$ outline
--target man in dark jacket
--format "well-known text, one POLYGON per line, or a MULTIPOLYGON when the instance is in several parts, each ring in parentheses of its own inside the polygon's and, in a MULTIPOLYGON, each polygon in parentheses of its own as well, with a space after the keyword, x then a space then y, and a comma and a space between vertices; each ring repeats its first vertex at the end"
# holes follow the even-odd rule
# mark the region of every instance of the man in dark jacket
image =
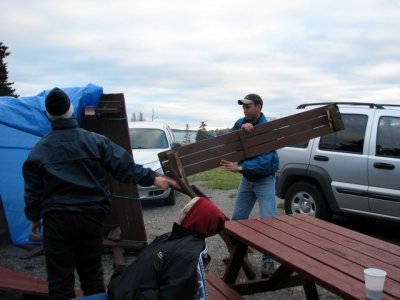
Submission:
MULTIPOLYGON (((276 151, 274 150, 237 162, 230 162, 225 160, 221 160, 222 169, 231 172, 240 172, 243 176, 239 186, 232 216, 233 220, 247 219, 257 199, 259 206, 260 217, 273 217, 276 213, 275 188, 275 173, 279 167, 279 159, 276 151)), ((232 130, 242 130, 246 132, 251 132, 256 125, 263 124, 267 122, 265 115, 261 112, 263 105, 263 100, 258 94, 250 94, 241 99, 237 103, 243 107, 244 117, 236 121, 232 130)), ((262 270, 262 277, 270 277, 274 271, 274 265, 272 259, 264 255, 262 259, 263 263, 262 270)))
POLYGON ((74 269, 76 268, 84 295, 98 294, 105 291, 101 260, 103 245, 103 223, 105 216, 111 212, 111 201, 112 197, 107 177, 109 173, 116 179, 125 183, 132 183, 144 186, 157 185, 166 189, 173 181, 165 177, 156 177, 153 171, 136 164, 129 153, 106 137, 80 128, 73 116, 73 107, 69 98, 60 88, 54 88, 47 96, 45 102, 47 115, 52 122, 52 131, 38 142, 33 148, 23 166, 23 174, 25 182, 25 214, 31 222, 30 233, 34 237, 41 225, 40 220, 42 219, 44 230, 43 241, 49 286, 49 295, 51 299, 68 299, 74 297, 74 269))
POLYGON ((216 234, 223 230, 226 217, 211 201, 205 198, 194 198, 184 207, 179 221, 173 224, 172 232, 164 234, 158 237, 138 255, 135 261, 122 272, 118 272, 114 274, 108 287, 108 295, 110 300, 123 300, 144 299, 148 300, 165 299, 207 299, 206 285, 204 267, 209 260, 206 247, 205 238, 216 234))

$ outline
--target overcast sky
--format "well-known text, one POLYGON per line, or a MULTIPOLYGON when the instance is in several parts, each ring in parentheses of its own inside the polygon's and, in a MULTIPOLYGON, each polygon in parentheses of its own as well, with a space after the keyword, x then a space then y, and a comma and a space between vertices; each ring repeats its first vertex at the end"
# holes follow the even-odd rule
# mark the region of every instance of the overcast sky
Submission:
POLYGON ((113 0, 26 1, 18 0, 0 0, 0 40, 12 53, 6 60, 10 80, 20 96, 32 96, 52 87, 78 87, 92 83, 103 87, 105 93, 124 93, 128 114, 143 112, 147 120, 151 120, 153 109, 155 120, 169 123, 173 128, 184 129, 187 123, 190 129, 197 130, 202 120, 210 129, 231 127, 236 119, 242 116, 242 110, 236 100, 250 93, 258 93, 264 100, 264 112, 268 118, 286 115, 301 103, 319 101, 359 101, 400 104, 400 0, 281 0, 277 1, 207 0, 196 1, 184 0, 113 0))

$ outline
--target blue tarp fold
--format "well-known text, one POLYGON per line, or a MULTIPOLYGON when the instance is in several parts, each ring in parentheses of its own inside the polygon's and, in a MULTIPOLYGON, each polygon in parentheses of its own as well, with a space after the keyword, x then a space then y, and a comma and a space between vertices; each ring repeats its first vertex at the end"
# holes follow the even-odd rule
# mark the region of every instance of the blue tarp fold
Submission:
MULTIPOLYGON (((29 242, 29 223, 24 214, 24 185, 22 173, 22 166, 34 144, 51 130, 51 124, 45 113, 45 99, 50 89, 37 94, 37 96, 16 98, 12 97, 0 97, 0 193, 13 244, 24 244, 29 242)), ((70 98, 75 110, 74 115, 79 124, 83 117, 85 106, 97 106, 101 99, 103 92, 103 88, 92 84, 89 84, 84 87, 61 88, 70 98)))

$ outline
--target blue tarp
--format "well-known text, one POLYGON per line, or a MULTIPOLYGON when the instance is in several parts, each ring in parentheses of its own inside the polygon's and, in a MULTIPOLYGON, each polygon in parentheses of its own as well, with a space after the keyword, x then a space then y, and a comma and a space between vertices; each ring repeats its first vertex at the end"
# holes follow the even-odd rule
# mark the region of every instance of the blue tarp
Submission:
MULTIPOLYGON (((22 166, 34 144, 51 130, 51 124, 45 113, 45 99, 50 89, 42 92, 36 96, 15 98, 13 97, 0 97, 0 193, 4 208, 7 223, 9 228, 12 241, 15 244, 24 244, 29 242, 29 223, 24 214, 24 185, 22 173, 22 166)), ((89 106, 97 106, 100 100, 104 90, 100 87, 89 83, 86 87, 81 87, 61 88, 67 93, 71 100, 75 110, 74 115, 80 124, 83 117, 84 107, 89 106)))

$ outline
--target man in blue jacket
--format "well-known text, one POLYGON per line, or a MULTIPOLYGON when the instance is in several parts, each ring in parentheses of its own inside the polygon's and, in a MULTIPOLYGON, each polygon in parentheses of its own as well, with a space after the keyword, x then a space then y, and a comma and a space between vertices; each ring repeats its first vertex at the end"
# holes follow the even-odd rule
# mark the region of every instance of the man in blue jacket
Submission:
POLYGON ((131 155, 125 149, 114 143, 107 137, 79 128, 77 122, 73 117, 73 107, 68 95, 58 88, 54 88, 48 94, 45 101, 47 115, 52 122, 52 131, 38 142, 33 148, 23 166, 23 174, 25 182, 25 215, 31 222, 30 235, 35 236, 42 220, 44 228, 43 242, 46 259, 46 270, 48 277, 50 299, 69 299, 75 297, 74 286, 74 271, 76 267, 84 296, 105 292, 101 259, 103 248, 103 224, 105 216, 111 212, 111 202, 112 196, 108 180, 108 173, 121 182, 139 184, 143 186, 157 185, 165 189, 174 184, 173 180, 166 177, 159 177, 151 170, 135 163, 131 155))
MULTIPOLYGON (((260 217, 273 217, 276 213, 275 188, 275 173, 279 167, 279 159, 276 151, 271 151, 237 162, 230 162, 225 160, 221 160, 222 169, 231 172, 238 172, 243 175, 238 189, 232 217, 233 220, 248 219, 256 200, 258 200, 260 217)), ((267 122, 265 115, 261 112, 263 105, 263 100, 258 94, 249 94, 242 99, 238 100, 238 104, 243 106, 244 117, 236 121, 232 130, 243 130, 250 133, 256 125, 263 124, 267 122)), ((263 255, 262 278, 270 277, 275 270, 273 260, 269 257, 263 255)))

